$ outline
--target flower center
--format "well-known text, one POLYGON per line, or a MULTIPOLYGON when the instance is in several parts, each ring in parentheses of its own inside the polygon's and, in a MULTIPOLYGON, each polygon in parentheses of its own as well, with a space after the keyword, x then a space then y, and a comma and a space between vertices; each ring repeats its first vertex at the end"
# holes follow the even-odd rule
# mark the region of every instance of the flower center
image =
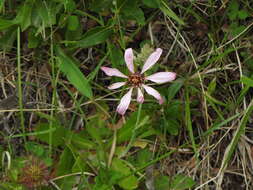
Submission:
POLYGON ((142 84, 144 83, 144 76, 139 73, 133 73, 135 74, 131 74, 128 78, 128 84, 132 85, 130 86, 138 87, 142 84))

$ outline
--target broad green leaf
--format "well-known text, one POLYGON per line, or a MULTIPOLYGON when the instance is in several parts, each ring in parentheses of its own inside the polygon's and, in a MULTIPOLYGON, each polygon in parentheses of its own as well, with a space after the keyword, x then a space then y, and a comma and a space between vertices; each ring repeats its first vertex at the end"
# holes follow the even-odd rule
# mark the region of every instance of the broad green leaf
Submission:
POLYGON ((180 126, 177 120, 176 120, 172 118, 169 118, 164 121, 164 126, 168 133, 172 134, 170 135, 176 135, 174 136, 178 135, 179 130, 180 126))
POLYGON ((93 142, 84 138, 83 137, 78 135, 79 134, 75 134, 69 133, 69 135, 67 139, 67 140, 71 140, 71 143, 76 147, 82 149, 94 149, 96 148, 96 144, 93 142))
POLYGON ((145 20, 144 13, 141 8, 136 5, 137 6, 132 5, 134 4, 126 3, 126 7, 125 5, 122 9, 122 14, 124 15, 125 19, 135 20, 139 23, 137 24, 143 25, 145 24, 145 20))
POLYGON ((28 48, 36 48, 38 45, 40 41, 39 37, 35 36, 35 34, 33 30, 30 30, 28 34, 28 48))
POLYGON ((34 0, 26 0, 26 1, 23 5, 23 6, 19 11, 16 18, 16 21, 20 24, 22 31, 26 30, 31 24, 31 17, 32 19, 31 15, 33 7, 34 0))
POLYGON ((91 10, 95 12, 100 13, 103 11, 107 11, 111 6, 112 8, 112 2, 114 1, 110 0, 91 0, 89 4, 89 10, 91 10))
MULTIPOLYGON (((135 189, 138 187, 138 179, 133 175, 131 175, 118 181, 118 185, 122 188, 126 190, 130 190, 135 189)), ((130 169, 122 160, 115 158, 114 160, 113 158, 111 169, 120 173, 121 174, 126 175, 126 176, 130 174, 131 173, 130 169)))
POLYGON ((238 0, 233 0, 231 1, 230 1, 228 9, 229 10, 228 15, 229 19, 231 20, 235 20, 237 16, 239 9, 239 5, 237 1, 238 0))
POLYGON ((173 19, 179 23, 177 24, 184 25, 185 25, 184 21, 177 16, 170 8, 164 0, 162 0, 160 6, 161 11, 167 16, 173 19))
POLYGON ((33 23, 36 26, 41 28, 38 30, 42 30, 44 28, 49 27, 55 24, 56 22, 56 15, 62 7, 61 4, 57 4, 51 1, 46 1, 36 0, 32 15, 33 23))
POLYGON ((76 42, 75 41, 75 46, 85 48, 92 46, 97 45, 104 42, 110 37, 113 32, 113 28, 111 27, 100 27, 100 26, 92 29, 85 33, 83 37, 80 38, 82 39, 76 42))
MULTIPOLYGON (((118 143, 122 143, 122 142, 130 140, 133 133, 134 128, 136 123, 137 116, 137 112, 135 112, 131 114, 131 115, 123 126, 123 127, 118 130, 117 144, 118 143)), ((140 116, 139 125, 138 131, 136 131, 137 135, 136 133, 137 137, 141 131, 143 127, 142 126, 147 124, 149 120, 147 119, 149 118, 146 113, 142 112, 140 116), (139 126, 142 125, 141 127, 139 126)), ((146 130, 142 132, 146 132, 146 130)))
POLYGON ((245 10, 242 10, 238 11, 238 18, 242 20, 243 20, 250 16, 250 14, 245 10))
POLYGON ((91 99, 92 97, 92 91, 89 83, 86 77, 84 76, 75 63, 71 58, 64 54, 64 53, 58 46, 56 49, 57 59, 59 63, 59 68, 66 76, 70 83, 76 87, 83 95, 91 99))
POLYGON ((64 7, 67 12, 73 12, 76 8, 76 4, 74 0, 62 0, 64 4, 64 7))
POLYGON ((152 152, 150 151, 146 148, 141 150, 137 153, 137 162, 134 164, 139 167, 143 166, 149 162, 152 158, 152 152))
POLYGON ((138 187, 138 179, 133 175, 128 177, 127 177, 122 180, 120 180, 118 184, 119 184, 119 186, 126 190, 130 190, 135 189, 138 187))
POLYGON ((155 189, 160 190, 170 190, 170 180, 168 176, 159 175, 161 176, 157 176, 155 179, 155 182, 154 183, 155 189))
POLYGON ((14 20, 8 20, 0 18, 0 30, 3 30, 8 28, 18 23, 14 20))
POLYGON ((175 96, 179 90, 180 90, 183 85, 183 81, 177 81, 175 82, 169 86, 167 96, 169 102, 173 101, 172 100, 175 96))
POLYGON ((67 147, 66 146, 62 153, 60 157, 60 158, 57 168, 57 176, 66 175, 64 174, 69 174, 75 162, 74 157, 72 154, 71 150, 67 147))
POLYGON ((160 1, 158 0, 142 0, 143 4, 151 8, 159 8, 160 4, 160 1))
POLYGON ((160 5, 160 1, 158 0, 142 0, 142 3, 147 6, 151 8, 158 8, 160 5))
POLYGON ((190 177, 179 174, 177 175, 173 178, 173 179, 171 183, 171 189, 178 190, 183 190, 193 187, 195 185, 195 181, 190 177))
MULTIPOLYGON (((62 153, 60 157, 60 161, 59 161, 57 166, 56 175, 59 176, 65 175, 70 173, 73 166, 75 162, 74 156, 69 148, 65 147, 65 148, 62 153)), ((75 176, 69 176, 71 177, 66 177, 57 181, 61 184, 60 185, 61 190, 68 190, 72 188, 76 181, 75 176)))
POLYGON ((71 171, 74 173, 79 172, 84 172, 86 168, 86 163, 85 165, 84 159, 83 161, 81 157, 77 157, 77 159, 76 159, 71 171))
POLYGON ((3 34, 0 39, 0 49, 4 49, 4 50, 8 51, 13 48, 13 44, 16 39, 17 35, 17 27, 15 26, 8 28, 3 34))
POLYGON ((117 47, 111 43, 108 43, 108 46, 107 46, 110 57, 111 63, 112 63, 112 67, 118 67, 125 64, 124 61, 124 57, 122 51, 121 52, 120 48, 117 47))
MULTIPOLYGON (((59 124, 54 123, 52 127, 53 130, 51 131, 52 135, 52 145, 55 146, 59 146, 64 144, 64 138, 67 132, 67 129, 63 128, 64 127, 57 125, 59 124)), ((39 134, 35 136, 41 141, 49 144, 49 140, 50 134, 49 132, 44 134, 40 134, 40 132, 46 131, 50 129, 49 124, 47 123, 41 123, 37 125, 35 131, 36 131, 35 135, 37 133, 39 134)))
POLYGON ((38 157, 41 157, 44 153, 45 151, 42 145, 38 144, 34 142, 27 142, 25 145, 26 149, 31 152, 38 157))
POLYGON ((127 175, 131 173, 130 169, 126 164, 125 162, 120 159, 116 158, 114 158, 112 162, 111 169, 120 173, 124 175, 127 175))
POLYGON ((77 16, 73 15, 72 15, 68 17, 68 22, 67 20, 68 24, 68 30, 73 31, 77 30, 79 26, 79 18, 77 16))

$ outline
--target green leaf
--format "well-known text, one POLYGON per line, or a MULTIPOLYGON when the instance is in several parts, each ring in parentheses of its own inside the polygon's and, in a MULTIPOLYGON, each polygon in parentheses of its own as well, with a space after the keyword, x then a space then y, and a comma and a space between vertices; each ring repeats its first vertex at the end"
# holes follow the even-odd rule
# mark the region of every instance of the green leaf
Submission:
POLYGON ((78 47, 86 48, 92 46, 97 45, 104 42, 110 37, 113 32, 113 31, 112 27, 100 27, 100 26, 92 29, 85 33, 81 40, 78 41, 74 44, 78 47))
POLYGON ((76 159, 71 171, 74 173, 79 172, 84 172, 86 168, 86 163, 85 165, 84 159, 83 161, 81 157, 79 157, 76 159))
POLYGON ((169 190, 170 188, 170 181, 168 176, 165 176, 161 175, 163 176, 158 176, 155 178, 155 182, 154 183, 155 189, 160 190, 169 190))
POLYGON ((112 67, 117 67, 121 65, 122 65, 126 64, 124 62, 124 57, 122 51, 121 52, 120 48, 117 47, 111 43, 108 43, 108 51, 110 56, 111 64, 112 62, 112 67))
POLYGON ((61 7, 60 3, 59 5, 51 1, 46 1, 36 0, 35 4, 34 2, 35 7, 32 14, 33 15, 32 20, 34 25, 40 28, 39 30, 41 30, 44 28, 49 27, 55 24, 56 22, 56 15, 59 11, 61 7))
POLYGON ((123 17, 125 19, 133 20, 137 21, 138 24, 143 25, 145 24, 145 19, 144 14, 141 8, 139 7, 138 0, 132 0, 131 3, 124 3, 122 4, 122 8, 120 10, 123 17))
POLYGON ((239 5, 237 1, 238 0, 232 0, 229 5, 228 10, 229 10, 228 15, 229 19, 231 20, 235 20, 237 16, 239 9, 239 5))
POLYGON ((66 76, 70 83, 76 87, 83 95, 91 99, 92 97, 92 91, 89 83, 87 79, 82 73, 76 65, 74 61, 66 55, 64 53, 58 46, 56 49, 56 52, 59 64, 59 68, 66 76))
POLYGON ((3 30, 8 28, 16 24, 16 21, 14 20, 8 20, 0 18, 0 30, 3 30))
POLYGON ((241 80, 242 83, 251 87, 253 87, 253 80, 245 76, 243 76, 242 75, 241 80))
POLYGON ((171 183, 171 188, 175 190, 183 190, 193 187, 195 185, 195 181, 190 177, 179 174, 180 175, 176 175, 173 179, 171 183))
POLYGON ((209 83, 207 91, 209 95, 210 94, 211 95, 214 91, 215 93, 216 85, 216 77, 214 77, 212 81, 209 83))
POLYGON ((112 8, 112 0, 92 0, 89 5, 89 9, 95 12, 100 13, 103 11, 107 11, 111 6, 112 8))
POLYGON ((176 120, 172 118, 168 119, 166 119, 164 123, 164 127, 166 128, 167 132, 171 134, 172 135, 176 135, 174 136, 178 135, 179 130, 180 126, 177 120, 176 120))
POLYGON ((38 45, 40 41, 39 37, 36 37, 34 31, 30 30, 28 34, 28 48, 36 48, 38 45))
MULTIPOLYGON (((59 146, 64 144, 64 138, 67 132, 67 129, 64 128, 55 123, 54 123, 52 127, 53 131, 51 131, 52 135, 52 145, 55 146, 59 146)), ((45 131, 50 129, 50 128, 48 123, 41 123, 36 126, 35 131, 39 133, 40 132, 45 131)), ((49 139, 50 133, 47 133, 43 134, 39 134, 35 136, 41 141, 49 144, 49 139)))
POLYGON ((82 149, 94 149, 96 148, 96 144, 93 142, 84 138, 81 136, 77 134, 69 133, 69 137, 66 139, 71 139, 71 143, 76 147, 82 149))
POLYGON ((65 10, 68 12, 73 12, 76 8, 76 4, 74 0, 63 0, 65 10))
MULTIPOLYGON (((60 161, 58 162, 56 174, 57 176, 61 176, 64 175, 69 174, 75 162, 74 156, 73 155, 71 151, 68 147, 65 147, 65 148, 62 153, 60 157, 60 161)), ((72 188, 76 181, 76 177, 74 176, 69 176, 71 177, 66 177, 58 181, 60 184, 60 188, 63 190, 67 190, 72 189, 72 188)))
POLYGON ((8 28, 1 37, 0 40, 0 48, 4 50, 9 51, 12 47, 13 49, 13 44, 16 39, 17 35, 17 27, 15 26, 8 28))
POLYGON ((238 11, 238 18, 242 20, 243 20, 250 16, 250 14, 245 10, 242 10, 238 11))
POLYGON ((68 24, 68 30, 73 31, 77 30, 79 26, 79 18, 77 16, 73 15, 72 15, 68 17, 68 22, 67 20, 68 24))
POLYGON ((160 4, 160 1, 158 0, 142 0, 143 4, 151 8, 159 8, 160 4))
POLYGON ((177 93, 181 88, 183 85, 183 81, 177 81, 175 82, 169 86, 167 95, 168 101, 169 102, 171 102, 173 98, 174 98, 177 93))
POLYGON ((23 6, 19 11, 17 15, 16 20, 20 24, 22 31, 26 30, 31 24, 31 20, 32 16, 31 18, 32 11, 34 0, 26 0, 26 1, 23 6))
POLYGON ((125 19, 136 20, 140 25, 144 25, 145 23, 145 19, 144 14, 141 8, 140 9, 137 3, 135 3, 136 1, 133 3, 125 3, 121 10, 123 15, 125 19))
POLYGON ((138 179, 134 176, 133 175, 128 177, 127 177, 122 180, 119 181, 118 185, 123 188, 123 189, 128 190, 136 189, 138 186, 138 179))
POLYGON ((164 0, 162 0, 160 6, 161 11, 167 16, 173 19, 179 23, 177 24, 184 25, 185 25, 184 21, 177 16, 170 8, 164 0))
MULTIPOLYGON (((130 140, 132 136, 134 127, 135 127, 137 116, 138 115, 137 112, 135 112, 131 114, 131 115, 123 126, 123 127, 118 130, 117 144, 118 143, 122 143, 122 142, 130 140)), ((137 137, 138 135, 142 129, 143 125, 145 125, 149 122, 149 118, 147 114, 143 112, 142 112, 140 116, 139 122, 139 127, 137 131, 136 130, 137 135, 136 133, 137 137), (141 124, 142 126, 141 128, 140 126, 141 124)), ((146 130, 142 132, 146 132, 146 130)))
MULTIPOLYGON (((118 181, 118 185, 124 189, 128 190, 135 189, 138 187, 138 179, 133 175, 127 177, 122 179, 123 180, 118 181)), ((113 159, 111 168, 113 171, 117 171, 119 173, 123 175, 127 175, 131 174, 130 168, 121 160, 116 158, 114 159, 113 159)))
POLYGON ((147 163, 152 159, 152 152, 150 151, 146 148, 141 150, 140 150, 137 155, 137 161, 136 166, 141 167, 139 166, 143 166, 147 163))
POLYGON ((45 151, 42 145, 38 144, 34 142, 27 142, 25 145, 26 149, 31 152, 35 155, 39 157, 41 157, 44 153, 45 151))
POLYGON ((60 157, 60 160, 57 167, 57 176, 66 175, 64 174, 69 174, 69 173, 71 170, 75 161, 73 156, 72 153, 68 147, 65 147, 65 148, 62 153, 60 157))

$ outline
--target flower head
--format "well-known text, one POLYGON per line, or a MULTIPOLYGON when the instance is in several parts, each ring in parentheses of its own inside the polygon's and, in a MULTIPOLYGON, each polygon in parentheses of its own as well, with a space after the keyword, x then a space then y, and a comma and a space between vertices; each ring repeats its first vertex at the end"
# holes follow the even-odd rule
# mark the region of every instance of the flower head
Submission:
POLYGON ((19 177, 19 182, 25 186, 29 189, 35 189, 35 188, 47 185, 51 177, 49 171, 48 167, 45 164, 45 163, 38 159, 33 157, 31 157, 27 162, 22 170, 22 172, 20 176, 19 177))
POLYGON ((127 66, 130 73, 128 76, 120 72, 118 69, 106 67, 101 67, 102 71, 109 76, 115 76, 128 79, 124 82, 118 82, 114 83, 107 88, 112 89, 116 89, 126 85, 130 86, 129 90, 121 99, 119 104, 117 108, 117 112, 122 115, 124 115, 130 104, 132 95, 133 89, 137 89, 137 102, 143 103, 144 101, 143 89, 150 95, 157 99, 161 105, 164 101, 163 98, 158 91, 144 83, 147 81, 151 81, 155 83, 160 84, 175 80, 177 74, 173 72, 160 72, 147 76, 143 74, 154 65, 159 59, 162 53, 162 49, 158 48, 151 54, 145 62, 140 73, 135 70, 133 62, 134 60, 133 50, 131 48, 127 48, 124 55, 125 62, 127 66))

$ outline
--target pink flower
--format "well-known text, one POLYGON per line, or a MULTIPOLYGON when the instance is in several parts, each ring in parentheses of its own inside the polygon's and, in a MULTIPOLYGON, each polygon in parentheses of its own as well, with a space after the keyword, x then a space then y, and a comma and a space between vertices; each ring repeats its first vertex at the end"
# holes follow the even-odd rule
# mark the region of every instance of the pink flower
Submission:
POLYGON ((151 87, 145 84, 147 80, 155 83, 160 84, 175 80, 177 74, 173 72, 158 72, 149 76, 144 76, 144 72, 151 68, 159 59, 162 53, 162 49, 158 48, 150 55, 144 64, 143 68, 142 68, 141 72, 136 72, 134 66, 133 61, 134 57, 133 53, 132 48, 128 48, 125 52, 124 58, 127 66, 130 73, 128 76, 120 72, 118 69, 106 67, 101 67, 102 71, 109 76, 115 76, 128 79, 126 82, 117 82, 112 84, 107 88, 112 89, 116 89, 121 87, 125 85, 129 85, 130 87, 129 91, 122 97, 119 104, 117 108, 117 112, 122 115, 124 115, 130 104, 133 90, 135 87, 137 90, 137 102, 142 103, 144 102, 143 89, 150 95, 157 99, 160 105, 165 101, 158 91, 151 87))

